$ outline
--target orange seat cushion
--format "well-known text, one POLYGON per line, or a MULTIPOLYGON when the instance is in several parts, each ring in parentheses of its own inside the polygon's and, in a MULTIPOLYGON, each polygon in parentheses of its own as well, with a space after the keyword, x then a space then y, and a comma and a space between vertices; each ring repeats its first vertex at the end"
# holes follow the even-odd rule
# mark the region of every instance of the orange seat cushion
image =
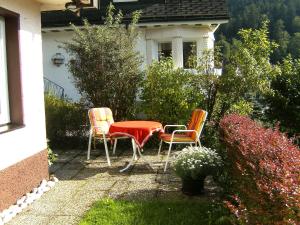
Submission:
MULTIPOLYGON (((199 134, 202 126, 205 121, 206 112, 204 110, 200 109, 195 109, 192 113, 191 119, 190 121, 187 129, 190 130, 195 130, 198 132, 198 136, 199 134)), ((194 141, 196 138, 196 133, 194 132, 188 133, 188 134, 194 141)))
MULTIPOLYGON (((129 138, 128 136, 121 134, 114 135, 112 138, 111 134, 105 134, 105 137, 108 139, 118 139, 125 138, 123 139, 128 138, 129 138)), ((103 133, 101 132, 95 132, 94 135, 94 137, 101 138, 102 140, 103 136, 103 133)))
MULTIPOLYGON (((195 142, 193 138, 190 136, 186 134, 174 134, 173 138, 173 142, 195 142)), ((163 141, 167 142, 171 142, 172 134, 168 134, 164 133, 165 134, 161 134, 160 137, 163 141)))

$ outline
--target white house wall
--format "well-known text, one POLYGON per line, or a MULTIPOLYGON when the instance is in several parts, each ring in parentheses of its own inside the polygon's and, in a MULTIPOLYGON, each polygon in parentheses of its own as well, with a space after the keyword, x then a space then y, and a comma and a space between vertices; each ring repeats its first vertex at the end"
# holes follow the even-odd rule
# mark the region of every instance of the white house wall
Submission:
POLYGON ((62 42, 70 41, 74 31, 62 31, 60 32, 51 32, 42 34, 43 40, 43 75, 50 80, 63 87, 67 96, 71 98, 75 101, 77 101, 80 99, 80 95, 75 87, 73 83, 73 77, 69 72, 67 66, 64 64, 59 67, 53 64, 51 60, 53 56, 57 53, 62 53, 65 58, 65 63, 69 62, 69 57, 65 50, 59 47, 59 45, 62 45, 62 42))
MULTIPOLYGON (((9 69, 8 77, 18 79, 17 83, 9 83, 9 93, 13 96, 12 92, 21 94, 18 97, 18 105, 12 104, 10 108, 11 115, 17 114, 23 117, 20 121, 22 126, 12 129, 0 134, 0 211, 6 209, 13 204, 24 195, 39 185, 42 180, 49 178, 46 137, 44 104, 43 85, 42 46, 40 8, 40 4, 32 0, 0 0, 0 6, 3 13, 10 11, 19 14, 19 18, 14 21, 19 20, 18 39, 18 44, 14 43, 15 36, 8 36, 6 43, 10 43, 5 46, 10 46, 9 69), (11 55, 18 57, 18 53, 12 51, 12 47, 19 47, 19 51, 20 65, 17 61, 15 71, 10 67, 13 63, 11 55), (21 88, 18 85, 20 80, 21 88), (19 107, 21 103, 23 107, 19 107)), ((13 82, 11 78, 8 82, 13 82)), ((13 30, 17 27, 11 27, 13 30)), ((8 17, 4 14, 4 18, 8 17)), ((8 35, 12 35, 11 31, 8 35)))
POLYGON ((141 29, 137 32, 139 32, 138 38, 137 39, 136 46, 135 50, 139 52, 141 57, 142 57, 143 62, 141 66, 141 70, 142 69, 146 68, 147 64, 147 44, 145 36, 146 35, 146 31, 144 29, 141 29))
MULTIPOLYGON (((174 63, 176 67, 183 67, 183 51, 182 46, 185 41, 189 42, 193 41, 197 43, 197 56, 200 57, 204 49, 213 49, 214 45, 214 35, 208 26, 172 25, 174 26, 168 26, 145 28, 140 28, 138 39, 136 45, 136 50, 139 51, 143 59, 142 69, 144 69, 154 61, 158 59, 158 42, 171 42, 172 44, 174 63)), ((43 34, 43 53, 44 75, 47 78, 63 87, 67 96, 75 101, 79 101, 80 96, 73 83, 72 76, 65 65, 58 67, 52 64, 51 59, 54 54, 61 53, 65 56, 66 62, 69 60, 68 56, 63 49, 59 49, 58 46, 61 42, 70 41, 74 31, 68 31, 62 30, 58 32, 53 32, 54 29, 47 29, 43 34)))
POLYGON ((14 164, 39 152, 46 149, 45 116, 44 111, 43 82, 42 53, 42 49, 40 9, 40 4, 30 0, 16 0, 10 1, 4 0, 0 0, 0 7, 13 11, 20 14, 20 30, 19 34, 20 46, 21 72, 24 123, 25 127, 12 131, 6 133, 0 134, 0 171, 14 164))

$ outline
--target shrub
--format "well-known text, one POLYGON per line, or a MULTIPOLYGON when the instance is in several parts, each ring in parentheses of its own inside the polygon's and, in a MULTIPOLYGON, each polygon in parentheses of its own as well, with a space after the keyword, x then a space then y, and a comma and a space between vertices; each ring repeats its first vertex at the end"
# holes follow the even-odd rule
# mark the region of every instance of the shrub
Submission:
POLYGON ((267 112, 268 119, 280 121, 281 128, 282 128, 291 135, 298 133, 300 134, 300 116, 299 112, 300 106, 300 59, 293 60, 291 57, 287 57, 280 65, 281 70, 281 74, 272 80, 271 87, 274 91, 274 94, 266 96, 266 102, 268 107, 267 112))
POLYGON ((71 102, 65 99, 60 99, 54 96, 50 95, 45 95, 45 104, 46 122, 46 126, 47 136, 50 141, 50 147, 70 147, 68 148, 78 147, 78 145, 81 141, 83 137, 85 139, 87 130, 85 126, 83 126, 87 124, 87 110, 82 106, 80 104, 71 102))
POLYGON ((143 83, 142 93, 141 97, 142 103, 141 102, 142 109, 149 119, 158 120, 164 123, 186 123, 192 111, 198 104, 201 99, 199 95, 192 86, 191 83, 193 75, 181 69, 174 69, 172 58, 166 58, 158 62, 154 62, 148 69, 146 73, 146 77, 143 83))
POLYGON ((75 85, 84 99, 90 106, 99 107, 110 107, 116 120, 127 119, 135 115, 135 109, 136 97, 139 85, 142 79, 142 74, 140 70, 141 62, 141 58, 139 54, 135 49, 136 38, 138 34, 135 30, 135 25, 140 17, 138 12, 133 13, 133 20, 128 29, 121 23, 123 18, 122 13, 115 14, 114 6, 111 4, 108 9, 107 16, 104 25, 90 25, 86 20, 83 27, 72 26, 75 32, 71 42, 64 43, 63 47, 70 55, 72 59, 68 64, 69 70, 73 76, 75 85))
POLYGON ((270 87, 270 82, 279 72, 279 68, 270 63, 270 57, 277 45, 269 39, 268 26, 267 20, 260 29, 243 29, 238 32, 240 39, 234 41, 227 59, 222 58, 218 47, 214 53, 214 59, 211 52, 205 52, 201 59, 194 58, 194 61, 198 59, 198 64, 194 63, 196 71, 200 75, 197 83, 199 87, 197 91, 204 91, 205 103, 206 110, 208 111, 209 120, 214 119, 217 123, 226 114, 230 112, 236 112, 246 114, 252 113, 253 109, 253 102, 250 101, 254 96, 273 92, 270 87), (223 75, 218 77, 214 75, 213 65, 223 64, 223 75), (207 74, 210 76, 201 76, 201 74, 207 74))
POLYGON ((57 160, 57 156, 59 156, 53 152, 51 148, 50 148, 48 144, 47 145, 48 159, 48 165, 50 166, 57 160))
POLYGON ((233 113, 246 116, 251 115, 253 111, 253 103, 245 101, 246 100, 242 100, 238 102, 234 104, 233 104, 229 111, 231 113, 233 113))
POLYGON ((269 39, 268 26, 267 20, 260 29, 244 29, 239 31, 240 40, 234 40, 230 49, 229 55, 225 58, 221 55, 220 48, 215 48, 213 52, 209 51, 204 51, 201 58, 197 60, 197 56, 191 58, 192 64, 195 68, 197 80, 194 83, 197 88, 193 93, 202 93, 203 100, 199 102, 198 106, 205 109, 208 113, 208 122, 205 127, 205 133, 203 139, 204 145, 217 149, 219 148, 218 137, 218 130, 220 119, 225 115, 229 113, 237 113, 245 115, 255 115, 262 110, 257 110, 256 96, 273 93, 270 87, 270 82, 279 72, 279 68, 270 63, 270 57, 277 45, 269 39), (222 76, 215 75, 214 66, 222 66, 222 76))
MULTIPOLYGON (((239 212, 251 224, 298 224, 300 217, 300 151, 288 138, 277 129, 267 129, 258 124, 247 117, 231 114, 223 118, 220 123, 221 134, 227 150, 228 158, 230 162, 230 171, 231 178, 234 183, 233 187, 241 201, 239 205, 241 208, 246 207, 239 212)), ((237 200, 234 204, 238 204, 237 200)))

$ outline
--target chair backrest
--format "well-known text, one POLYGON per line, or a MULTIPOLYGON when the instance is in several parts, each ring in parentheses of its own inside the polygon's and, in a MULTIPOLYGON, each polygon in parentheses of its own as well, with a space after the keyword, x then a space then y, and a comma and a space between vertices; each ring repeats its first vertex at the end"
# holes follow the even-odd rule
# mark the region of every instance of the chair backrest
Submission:
MULTIPOLYGON (((202 132, 207 116, 208 113, 204 110, 200 109, 195 109, 192 113, 192 115, 190 121, 188 125, 188 130, 196 130, 198 133, 198 138, 199 138, 202 132)), ((194 133, 190 133, 189 136, 191 136, 195 141, 196 137, 196 134, 194 133)))
POLYGON ((114 122, 113 116, 112 112, 110 108, 103 107, 101 108, 93 108, 89 109, 88 114, 90 122, 91 127, 96 134, 103 134, 103 131, 106 135, 108 132, 110 127, 114 122))

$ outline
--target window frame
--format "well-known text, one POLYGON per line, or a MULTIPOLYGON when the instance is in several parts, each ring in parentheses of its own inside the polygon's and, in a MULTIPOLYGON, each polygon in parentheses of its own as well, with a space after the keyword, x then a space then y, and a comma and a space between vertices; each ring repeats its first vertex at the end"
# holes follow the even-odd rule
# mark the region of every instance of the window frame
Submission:
POLYGON ((172 49, 173 51, 172 46, 172 42, 170 41, 162 41, 157 43, 157 48, 158 60, 159 62, 162 58, 171 57, 172 57, 172 49), (171 49, 170 50, 170 55, 168 56, 164 56, 160 53, 162 53, 162 49, 161 48, 162 44, 170 44, 171 49))
MULTIPOLYGON (((193 69, 185 65, 188 63, 184 60, 188 60, 189 56, 190 57, 189 55, 186 59, 185 56, 185 44, 187 43, 191 43, 190 47, 191 46, 193 46, 194 45, 196 52, 197 50, 197 41, 191 40, 184 40, 183 43, 182 47, 183 46, 182 52, 183 54, 183 68, 186 69, 193 69)), ((191 47, 190 52, 190 54, 193 49, 192 47, 191 47)), ((196 53, 197 55, 197 52, 196 53)))
POLYGON ((6 125, 10 123, 10 113, 9 102, 8 81, 7 67, 6 46, 5 23, 5 18, 1 16, 0 17, 0 126, 2 126, 6 125))
POLYGON ((21 79, 21 74, 20 51, 20 45, 19 41, 20 39, 19 35, 20 31, 20 15, 17 13, 4 8, 0 7, 0 16, 4 18, 5 22, 5 30, 6 52, 7 78, 9 104, 10 120, 8 124, 0 125, 0 134, 9 131, 14 130, 20 127, 24 127, 23 112, 22 90, 21 79))

